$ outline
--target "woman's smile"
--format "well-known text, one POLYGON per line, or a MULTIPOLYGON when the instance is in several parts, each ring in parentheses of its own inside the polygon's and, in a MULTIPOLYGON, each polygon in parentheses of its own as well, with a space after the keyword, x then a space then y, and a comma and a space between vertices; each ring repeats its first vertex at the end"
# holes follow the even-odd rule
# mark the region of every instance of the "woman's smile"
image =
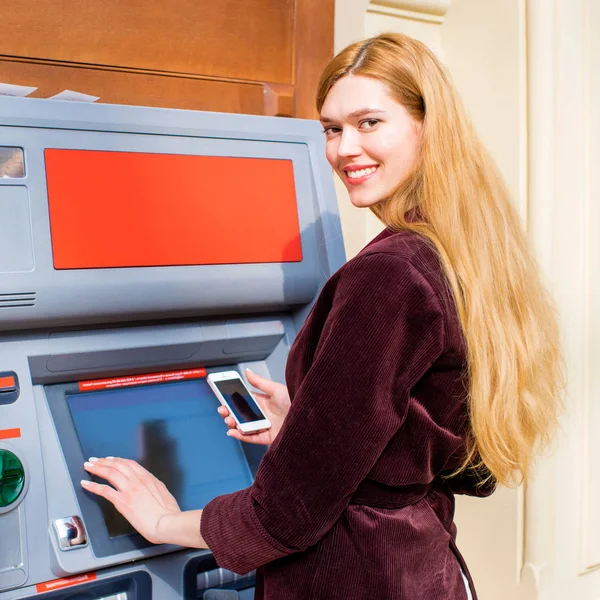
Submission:
POLYGON ((350 185, 360 185, 372 179, 376 174, 379 168, 378 165, 365 166, 357 165, 352 165, 344 168, 343 170, 345 174, 346 182, 350 185))

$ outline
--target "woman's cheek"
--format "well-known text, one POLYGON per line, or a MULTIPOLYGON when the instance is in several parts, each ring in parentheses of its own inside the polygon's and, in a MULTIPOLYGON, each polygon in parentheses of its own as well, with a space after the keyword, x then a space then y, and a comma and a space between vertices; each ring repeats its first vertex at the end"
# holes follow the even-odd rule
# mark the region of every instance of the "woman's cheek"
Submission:
POLYGON ((326 158, 331 166, 332 166, 334 169, 337 161, 337 146, 334 140, 328 140, 326 143, 326 158))

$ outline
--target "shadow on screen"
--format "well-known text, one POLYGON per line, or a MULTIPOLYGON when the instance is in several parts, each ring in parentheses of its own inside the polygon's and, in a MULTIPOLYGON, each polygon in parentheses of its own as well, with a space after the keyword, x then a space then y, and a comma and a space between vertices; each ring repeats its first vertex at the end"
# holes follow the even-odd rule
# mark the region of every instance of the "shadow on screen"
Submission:
MULTIPOLYGON (((163 419, 144 422, 141 426, 139 432, 139 450, 137 461, 146 469, 165 484, 168 490, 180 501, 183 485, 183 474, 179 466, 177 458, 177 442, 167 434, 167 423, 163 419)), ((101 507, 110 538, 134 533, 134 529, 110 503, 103 501, 101 507)))

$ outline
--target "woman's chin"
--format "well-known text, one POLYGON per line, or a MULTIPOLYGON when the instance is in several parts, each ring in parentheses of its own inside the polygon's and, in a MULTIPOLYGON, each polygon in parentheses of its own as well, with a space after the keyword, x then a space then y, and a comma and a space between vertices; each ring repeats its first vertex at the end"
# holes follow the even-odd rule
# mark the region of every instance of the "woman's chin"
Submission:
POLYGON ((358 208, 368 208, 373 206, 380 202, 381 199, 367 196, 362 196, 354 195, 350 194, 349 198, 352 205, 358 208))

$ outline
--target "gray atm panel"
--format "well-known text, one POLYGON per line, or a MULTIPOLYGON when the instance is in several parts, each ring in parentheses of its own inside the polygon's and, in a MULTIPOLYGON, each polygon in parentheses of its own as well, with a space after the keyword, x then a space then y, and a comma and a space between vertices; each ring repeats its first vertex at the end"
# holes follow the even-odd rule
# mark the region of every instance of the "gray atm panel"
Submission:
MULTIPOLYGON (((331 172, 325 161, 321 126, 307 121, 20 99, 0 99, 0 144, 24 148, 25 177, 0 181, 0 374, 14 374, 19 387, 16 399, 2 393, 0 376, 0 450, 9 450, 23 462, 26 486, 16 502, 0 510, 0 599, 48 598, 54 600, 80 598, 120 600, 210 598, 209 588, 237 588, 242 599, 251 594, 252 577, 244 579, 219 569, 208 551, 149 545, 129 535, 113 546, 102 518, 87 509, 78 485, 84 453, 65 409, 65 392, 78 381, 194 368, 251 370, 282 382, 289 349, 323 282, 345 261, 331 172), (55 271, 53 267, 48 204, 44 166, 44 148, 49 147, 286 158, 293 162, 303 258, 299 263, 246 264, 55 271), (55 520, 82 516, 90 543, 64 552, 59 546, 53 527, 55 520), (78 585, 62 588, 60 577, 78 585)), ((243 452, 251 474, 260 456, 260 448, 248 448, 243 452)), ((220 432, 224 434, 224 424, 215 422, 220 432)))
MULTIPOLYGON (((0 296, 3 306, 0 329, 18 329, 163 318, 288 310, 310 303, 327 273, 344 261, 337 206, 329 169, 324 161, 323 133, 319 124, 308 121, 132 107, 100 106, 29 99, 0 98, 0 138, 2 146, 23 147, 26 166, 26 177, 17 179, 0 179, 0 296), (303 260, 297 263, 208 265, 152 268, 117 268, 58 271, 54 269, 44 154, 46 148, 182 155, 284 159, 293 163, 303 260)), ((158 173, 157 177, 168 178, 170 174, 158 173)))

